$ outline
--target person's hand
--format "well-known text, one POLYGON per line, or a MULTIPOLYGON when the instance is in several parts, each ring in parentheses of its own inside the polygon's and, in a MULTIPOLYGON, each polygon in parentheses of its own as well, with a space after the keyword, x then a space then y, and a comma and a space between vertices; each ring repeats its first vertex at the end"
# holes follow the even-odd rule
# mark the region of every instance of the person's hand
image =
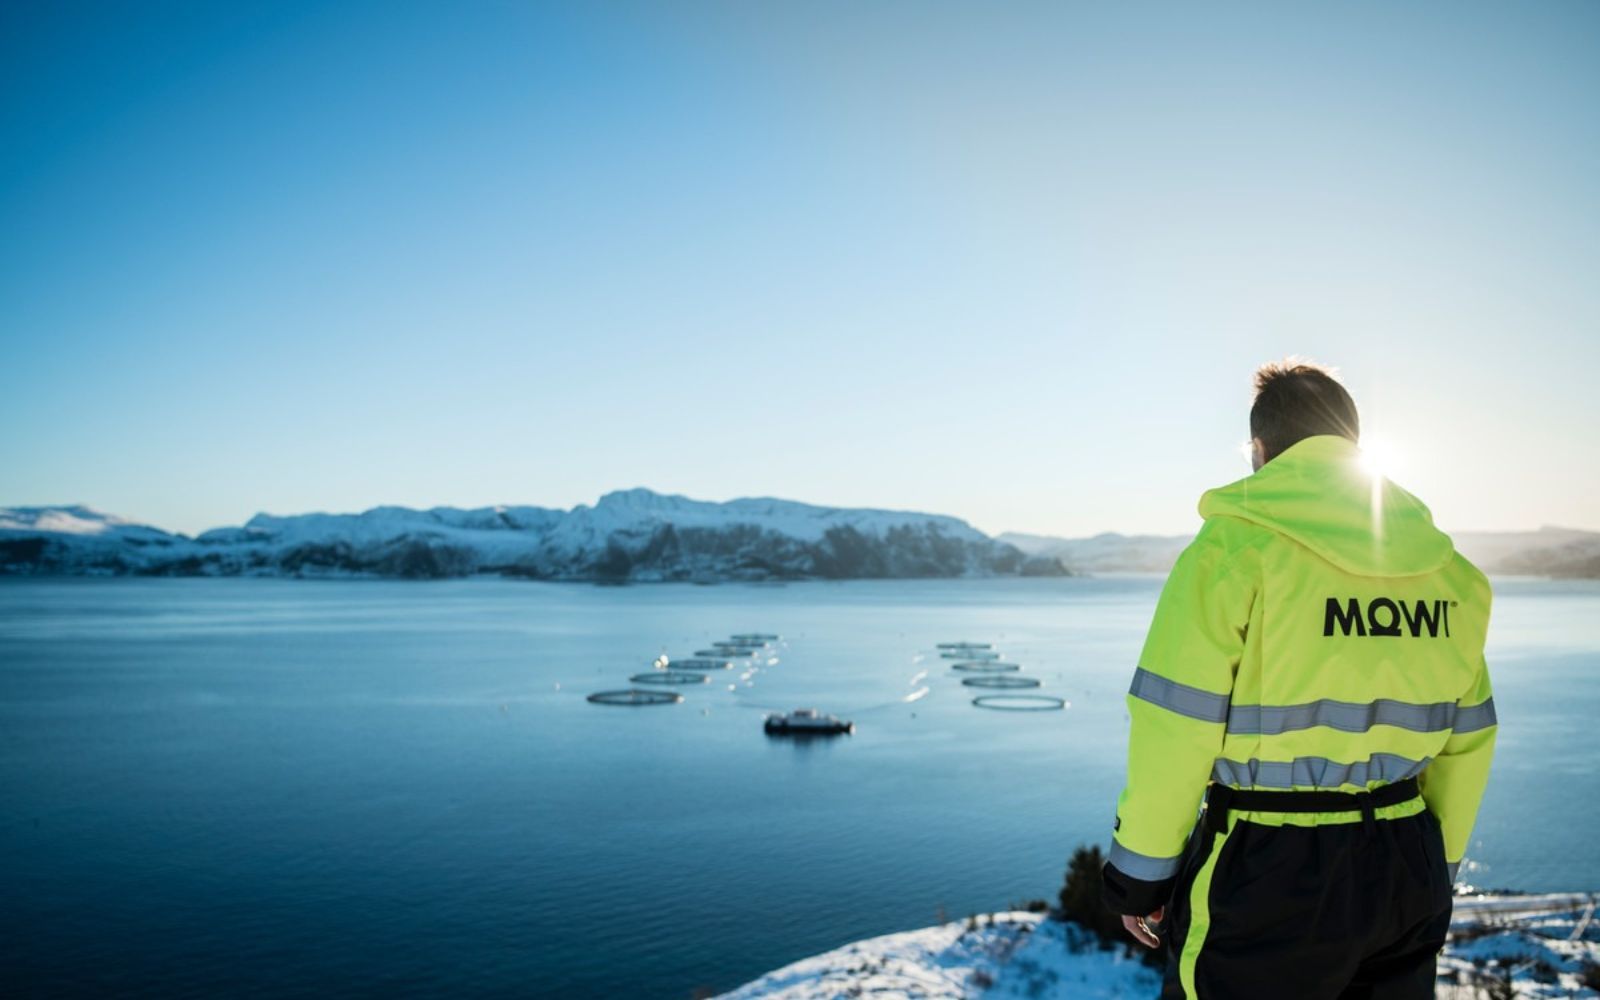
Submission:
POLYGON ((1127 915, 1122 916, 1122 922, 1128 933, 1141 943, 1150 948, 1158 948, 1160 943, 1154 931, 1154 925, 1161 919, 1164 913, 1164 906, 1144 917, 1138 917, 1127 915))

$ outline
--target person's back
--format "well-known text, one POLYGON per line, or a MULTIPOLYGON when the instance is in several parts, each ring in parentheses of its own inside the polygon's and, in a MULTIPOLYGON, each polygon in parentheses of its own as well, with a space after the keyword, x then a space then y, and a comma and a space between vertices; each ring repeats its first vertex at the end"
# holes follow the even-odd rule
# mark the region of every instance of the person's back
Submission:
POLYGON ((1252 426, 1259 451, 1254 475, 1204 494, 1199 505, 1206 522, 1168 577, 1128 695, 1131 730, 1128 783, 1121 795, 1105 879, 1107 905, 1129 917, 1155 915, 1173 950, 1176 985, 1188 997, 1432 997, 1436 957, 1448 928, 1455 870, 1465 851, 1492 756, 1496 723, 1483 651, 1492 595, 1487 581, 1433 525, 1428 509, 1404 489, 1362 468, 1354 403, 1319 369, 1267 367, 1260 373, 1252 426))

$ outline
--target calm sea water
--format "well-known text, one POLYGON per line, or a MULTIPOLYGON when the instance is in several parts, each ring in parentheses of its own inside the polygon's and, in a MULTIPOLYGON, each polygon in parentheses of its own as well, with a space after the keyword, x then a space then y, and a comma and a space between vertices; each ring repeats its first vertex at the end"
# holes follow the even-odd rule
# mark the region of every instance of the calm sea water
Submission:
MULTIPOLYGON (((1074 844, 1107 840, 1125 752, 1123 697, 1160 584, 1158 578, 605 587, 483 580, 428 583, 253 580, 0 580, 0 970, 31 992, 184 995, 441 994, 688 998, 696 988, 728 989, 786 962, 857 939, 1054 895, 1074 844), (649 709, 593 705, 585 694, 620 687, 662 651, 675 657, 744 630, 782 633, 775 660, 749 676, 726 670, 677 705, 649 709), (978 709, 932 646, 956 639, 992 641, 1071 707, 1025 714, 978 709), (855 718, 855 736, 803 744, 763 736, 763 712, 803 704, 855 718)), ((1475 836, 1468 877, 1480 884, 1538 890, 1600 890, 1600 788, 1593 759, 1600 708, 1600 584, 1497 580, 1490 656, 1502 729, 1493 779, 1475 836)))

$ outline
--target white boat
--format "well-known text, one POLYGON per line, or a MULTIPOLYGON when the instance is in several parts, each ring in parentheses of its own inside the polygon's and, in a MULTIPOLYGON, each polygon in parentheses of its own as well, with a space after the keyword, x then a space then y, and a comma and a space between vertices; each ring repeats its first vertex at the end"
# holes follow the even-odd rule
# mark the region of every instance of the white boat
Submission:
POLYGON ((815 708, 798 708, 786 714, 769 712, 765 717, 764 728, 767 733, 794 734, 832 734, 853 732, 854 724, 830 714, 819 713, 815 708))

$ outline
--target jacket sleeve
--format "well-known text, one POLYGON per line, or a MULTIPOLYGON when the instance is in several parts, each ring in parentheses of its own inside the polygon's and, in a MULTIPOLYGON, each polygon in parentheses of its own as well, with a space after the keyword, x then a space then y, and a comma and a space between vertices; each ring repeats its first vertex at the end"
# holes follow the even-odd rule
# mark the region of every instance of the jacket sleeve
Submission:
POLYGON ((1228 555, 1215 519, 1210 519, 1178 558, 1164 586, 1126 698, 1130 727, 1126 784, 1118 800, 1112 847, 1103 870, 1103 900, 1110 909, 1121 914, 1147 915, 1168 902, 1185 843, 1193 827, 1217 756, 1221 751, 1234 677, 1242 654, 1256 588, 1253 574, 1228 555))
POLYGON ((1452 733, 1441 750, 1419 776, 1419 784, 1428 808, 1440 820, 1450 877, 1454 881, 1464 856, 1486 785, 1497 734, 1497 722, 1486 660, 1481 659, 1473 689, 1459 700, 1452 733))

